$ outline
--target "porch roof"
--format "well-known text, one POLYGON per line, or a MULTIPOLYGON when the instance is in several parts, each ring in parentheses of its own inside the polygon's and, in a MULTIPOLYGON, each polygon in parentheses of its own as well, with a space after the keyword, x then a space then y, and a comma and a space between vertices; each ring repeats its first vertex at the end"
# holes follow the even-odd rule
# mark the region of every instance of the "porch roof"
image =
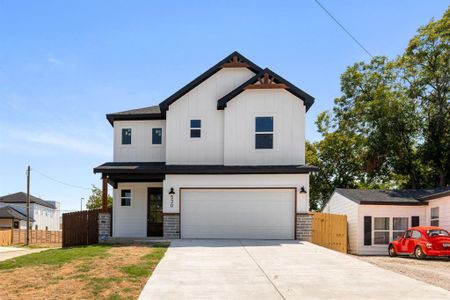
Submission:
POLYGON ((163 162, 126 162, 108 162, 94 168, 94 173, 111 174, 148 175, 183 174, 305 174, 317 171, 317 167, 305 165, 240 165, 236 166, 220 165, 167 165, 163 162))

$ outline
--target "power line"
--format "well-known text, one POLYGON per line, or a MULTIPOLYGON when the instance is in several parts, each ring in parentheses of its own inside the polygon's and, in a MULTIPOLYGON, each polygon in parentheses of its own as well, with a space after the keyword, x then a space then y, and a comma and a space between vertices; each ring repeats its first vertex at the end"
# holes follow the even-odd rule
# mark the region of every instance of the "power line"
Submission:
POLYGON ((357 40, 340 22, 317 0, 313 0, 335 21, 335 23, 339 25, 344 32, 353 39, 354 42, 361 48, 372 58, 374 57, 362 44, 362 43, 357 40))
POLYGON ((91 190, 91 188, 84 187, 64 182, 49 176, 39 171, 34 168, 32 170, 36 172, 42 176, 46 178, 61 184, 64 185, 75 188, 86 190, 91 190))

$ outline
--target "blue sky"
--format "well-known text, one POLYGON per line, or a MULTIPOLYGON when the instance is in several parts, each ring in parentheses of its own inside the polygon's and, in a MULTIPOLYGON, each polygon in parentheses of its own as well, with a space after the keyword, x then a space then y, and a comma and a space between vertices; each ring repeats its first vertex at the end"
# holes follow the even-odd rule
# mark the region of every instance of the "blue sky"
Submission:
MULTIPOLYGON (((100 186, 99 176, 92 173, 93 167, 112 159, 112 128, 104 117, 107 113, 157 104, 231 52, 237 50, 262 67, 268 67, 314 96, 317 100, 307 115, 307 139, 314 140, 319 139, 314 123, 318 113, 332 108, 334 98, 340 95, 339 77, 345 68, 355 62, 369 59, 367 55, 327 16, 313 0, 273 2, 269 1, 0 1, 0 195, 26 190, 25 168, 29 164, 32 168, 31 193, 45 199, 61 201, 63 210, 79 209, 81 196, 87 199, 89 190, 66 186, 52 181, 37 172, 80 187, 100 186)), ((420 25, 424 25, 432 18, 440 18, 448 5, 448 1, 349 1, 320 0, 326 7, 375 55, 397 56, 401 53, 420 25)))

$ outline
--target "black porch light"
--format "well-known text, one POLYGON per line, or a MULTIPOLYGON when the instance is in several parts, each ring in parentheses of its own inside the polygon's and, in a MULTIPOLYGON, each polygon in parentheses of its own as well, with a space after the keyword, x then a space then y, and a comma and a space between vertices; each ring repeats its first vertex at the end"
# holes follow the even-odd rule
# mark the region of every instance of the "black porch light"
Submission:
POLYGON ((170 187, 169 195, 174 195, 175 193, 173 186, 171 189, 170 187))
POLYGON ((303 185, 300 189, 299 193, 305 194, 308 192, 306 191, 304 186, 303 185))

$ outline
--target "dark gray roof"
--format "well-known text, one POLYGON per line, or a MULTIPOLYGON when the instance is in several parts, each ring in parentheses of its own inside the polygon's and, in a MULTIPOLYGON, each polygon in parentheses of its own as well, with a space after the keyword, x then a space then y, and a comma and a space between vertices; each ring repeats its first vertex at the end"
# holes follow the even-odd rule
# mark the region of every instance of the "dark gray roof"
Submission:
MULTIPOLYGON (((27 201, 27 194, 23 192, 19 192, 17 193, 11 194, 0 197, 0 202, 7 203, 26 203, 27 201)), ((30 201, 31 203, 35 203, 40 205, 54 209, 56 208, 53 204, 46 201, 37 197, 30 195, 30 201)))
MULTIPOLYGON (((27 216, 24 214, 13 208, 9 206, 5 206, 5 207, 0 208, 0 219, 12 219, 23 220, 27 220, 27 216)), ((31 217, 30 220, 30 221, 34 221, 31 217)))
POLYGON ((114 174, 112 173, 141 174, 273 174, 296 173, 307 173, 317 171, 317 167, 304 165, 269 165, 247 166, 236 166, 214 165, 167 165, 163 162, 133 162, 129 163, 119 162, 109 162, 94 168, 94 173, 99 173, 114 174))
POLYGON ((441 187, 443 188, 420 189, 389 190, 375 190, 353 189, 343 189, 339 188, 335 189, 335 192, 359 204, 377 204, 381 205, 385 204, 406 205, 423 205, 427 203, 424 201, 435 195, 445 193, 445 194, 450 191, 450 187, 441 187))
POLYGON ((112 113, 105 115, 112 126, 115 120, 145 120, 164 119, 164 117, 161 113, 160 107, 158 105, 136 109, 119 112, 112 113))

